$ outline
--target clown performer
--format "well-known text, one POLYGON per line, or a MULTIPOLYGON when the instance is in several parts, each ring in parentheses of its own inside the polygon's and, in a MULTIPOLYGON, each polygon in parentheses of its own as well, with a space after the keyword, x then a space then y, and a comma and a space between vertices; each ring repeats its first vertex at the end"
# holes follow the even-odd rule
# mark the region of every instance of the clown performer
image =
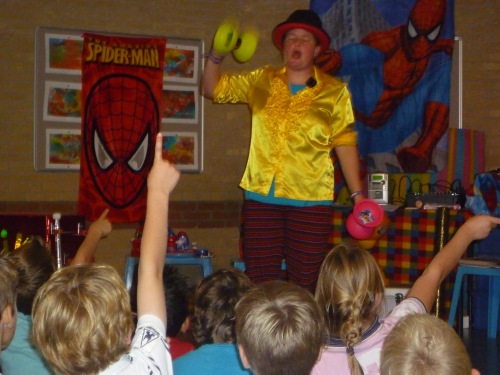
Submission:
POLYGON ((328 241, 332 226, 334 173, 330 152, 335 150, 354 204, 362 199, 356 136, 350 95, 345 84, 336 78, 320 72, 312 63, 318 54, 329 47, 330 40, 317 14, 309 10, 296 10, 286 20, 275 27, 272 33, 272 40, 283 56, 283 66, 279 68, 267 66, 241 74, 221 74, 221 66, 224 56, 212 48, 207 57, 202 84, 202 93, 216 103, 248 103, 252 114, 251 143, 246 167, 240 186, 245 192, 242 233, 243 254, 248 276, 257 283, 280 278, 282 259, 286 260, 289 281, 313 291, 322 261, 330 246, 328 241))

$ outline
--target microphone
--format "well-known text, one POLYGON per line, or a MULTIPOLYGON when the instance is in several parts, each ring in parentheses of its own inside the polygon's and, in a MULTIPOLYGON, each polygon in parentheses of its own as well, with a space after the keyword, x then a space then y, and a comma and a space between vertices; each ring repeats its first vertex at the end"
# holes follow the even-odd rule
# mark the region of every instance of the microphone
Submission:
POLYGON ((316 86, 317 82, 313 77, 311 77, 307 79, 306 84, 307 87, 312 88, 315 86, 316 86))

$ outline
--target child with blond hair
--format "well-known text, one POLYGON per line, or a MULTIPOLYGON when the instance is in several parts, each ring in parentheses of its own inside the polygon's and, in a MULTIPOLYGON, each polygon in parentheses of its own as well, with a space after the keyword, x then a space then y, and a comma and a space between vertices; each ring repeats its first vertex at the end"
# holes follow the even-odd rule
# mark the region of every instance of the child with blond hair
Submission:
MULTIPOLYGON (((30 337, 32 326, 32 319, 31 315, 33 301, 38 290, 50 277, 56 270, 55 261, 50 250, 45 245, 42 239, 38 237, 34 237, 8 256, 19 275, 19 283, 17 293, 17 317, 16 330, 13 340, 0 359, 0 365, 4 375, 30 374, 35 373, 39 375, 54 374, 43 358, 41 354, 33 344, 30 337)), ((92 223, 83 242, 80 246, 72 263, 85 263, 90 262, 100 240, 111 232, 112 226, 106 217, 109 210, 106 209, 98 220, 92 223)))
POLYGON ((330 336, 329 343, 323 352, 320 360, 311 374, 315 375, 330 374, 333 368, 339 374, 380 374, 380 355, 384 341, 402 317, 414 313, 426 314, 431 310, 440 284, 456 266, 472 241, 485 238, 496 225, 500 224, 500 218, 489 216, 474 216, 466 221, 452 238, 436 255, 413 285, 404 300, 392 310, 386 318, 382 319, 379 316, 384 298, 384 281, 380 270, 374 258, 365 250, 344 245, 337 246, 326 257, 321 269, 315 296, 325 317, 330 336))
POLYGON ((238 303, 236 307, 236 333, 240 356, 245 367, 252 369, 254 375, 277 375, 281 374, 296 375, 309 374, 318 359, 322 349, 326 342, 327 333, 322 314, 312 294, 302 287, 282 281, 271 281, 260 284, 249 291, 238 303))
POLYGON ((468 352, 459 336, 447 323, 433 315, 425 314, 411 314, 402 318, 384 341, 381 357, 381 375, 411 375, 415 374, 426 375, 479 375, 478 371, 472 368, 468 352))
POLYGON ((9 345, 13 338, 15 333, 17 316, 16 301, 18 280, 18 276, 17 272, 10 261, 4 256, 0 256, 0 345, 0 352, 5 349, 9 345))
POLYGON ((107 265, 79 264, 60 269, 39 289, 33 304, 33 339, 47 361, 57 374, 142 374, 172 374, 172 362, 166 338, 166 309, 162 278, 167 237, 169 197, 179 178, 179 173, 174 166, 162 158, 162 133, 156 136, 154 162, 147 181, 148 190, 146 218, 142 241, 138 281, 138 321, 132 343, 131 338, 134 327, 128 292, 120 276, 115 269, 107 265))

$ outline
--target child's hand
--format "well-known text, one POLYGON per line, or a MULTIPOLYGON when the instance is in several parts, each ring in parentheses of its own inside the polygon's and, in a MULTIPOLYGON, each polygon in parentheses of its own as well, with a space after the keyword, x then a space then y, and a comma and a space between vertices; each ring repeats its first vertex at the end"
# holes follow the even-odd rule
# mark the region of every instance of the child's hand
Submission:
POLYGON ((500 224, 500 218, 492 216, 484 215, 478 215, 470 218, 465 222, 463 226, 464 230, 469 237, 471 241, 483 239, 488 236, 493 228, 500 224))
POLYGON ((112 223, 107 219, 107 215, 110 209, 106 208, 98 219, 92 223, 89 227, 88 232, 94 232, 100 237, 98 238, 103 238, 110 234, 112 230, 112 223))
POLYGON ((70 265, 85 264, 92 262, 95 251, 96 252, 99 241, 110 233, 112 229, 112 224, 107 218, 108 213, 109 209, 106 208, 98 219, 91 224, 90 225, 84 240, 80 246, 74 258, 70 265))
POLYGON ((155 191, 168 196, 174 188, 179 180, 180 174, 175 165, 170 163, 169 161, 162 158, 162 133, 157 134, 155 146, 155 153, 153 166, 149 174, 147 182, 148 184, 148 194, 155 191))

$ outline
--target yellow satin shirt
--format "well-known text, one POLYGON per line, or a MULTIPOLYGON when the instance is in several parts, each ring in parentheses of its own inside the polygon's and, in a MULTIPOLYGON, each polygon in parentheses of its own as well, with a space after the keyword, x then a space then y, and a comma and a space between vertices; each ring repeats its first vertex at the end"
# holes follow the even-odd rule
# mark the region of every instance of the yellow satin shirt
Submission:
POLYGON ((243 189, 265 195, 269 192, 273 179, 275 180, 275 197, 309 201, 333 200, 334 170, 329 152, 338 145, 356 145, 356 132, 353 131, 354 119, 350 95, 345 83, 315 69, 316 86, 307 87, 292 96, 287 81, 285 67, 278 69, 267 66, 244 74, 223 74, 214 91, 214 103, 248 103, 252 113, 251 141, 248 160, 240 185, 243 189))

